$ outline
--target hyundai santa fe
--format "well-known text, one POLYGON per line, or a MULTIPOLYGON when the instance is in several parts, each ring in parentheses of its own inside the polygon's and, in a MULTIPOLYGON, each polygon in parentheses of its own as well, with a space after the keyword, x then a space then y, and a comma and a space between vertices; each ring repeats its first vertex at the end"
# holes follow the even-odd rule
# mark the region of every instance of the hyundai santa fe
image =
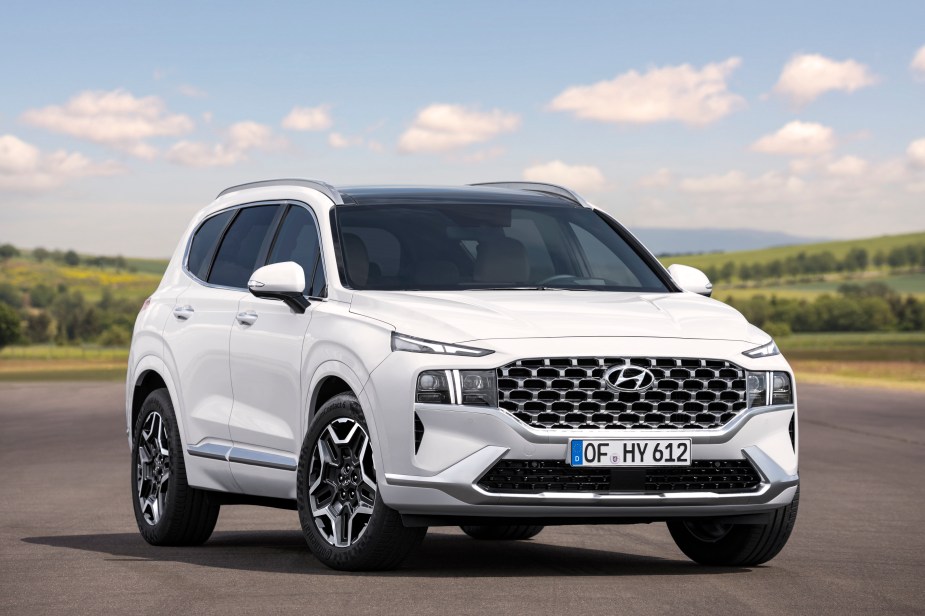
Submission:
POLYGON ((458 526, 476 540, 525 540, 549 525, 664 522, 681 552, 704 565, 749 566, 769 561, 784 547, 795 522, 799 497, 797 409, 793 373, 772 339, 732 308, 709 297, 712 286, 700 271, 677 264, 666 269, 620 223, 566 187, 509 181, 458 187, 340 187, 309 180, 270 180, 229 188, 191 220, 156 292, 144 303, 134 328, 126 388, 132 499, 139 531, 153 545, 197 545, 210 538, 222 505, 253 504, 295 509, 309 547, 320 561, 335 569, 370 570, 396 567, 421 542, 429 526, 458 526))

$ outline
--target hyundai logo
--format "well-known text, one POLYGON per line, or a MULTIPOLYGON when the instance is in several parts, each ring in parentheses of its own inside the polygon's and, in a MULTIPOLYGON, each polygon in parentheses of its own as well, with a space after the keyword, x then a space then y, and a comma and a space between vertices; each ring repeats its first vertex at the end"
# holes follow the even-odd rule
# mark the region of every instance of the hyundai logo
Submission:
POLYGON ((655 382, 655 376, 648 370, 641 367, 629 365, 621 365, 611 367, 604 373, 603 378, 606 385, 609 389, 620 392, 641 392, 647 390, 653 386, 655 382))

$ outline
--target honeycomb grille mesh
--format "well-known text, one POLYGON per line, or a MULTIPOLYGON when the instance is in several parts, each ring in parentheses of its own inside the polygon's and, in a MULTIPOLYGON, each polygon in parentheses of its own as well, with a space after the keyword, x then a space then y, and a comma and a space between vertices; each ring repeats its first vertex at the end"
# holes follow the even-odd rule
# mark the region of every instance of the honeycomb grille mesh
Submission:
MULTIPOLYGON (((623 490, 616 487, 611 474, 625 472, 624 469, 573 467, 561 460, 500 460, 478 483, 484 490, 497 493, 588 492, 613 492, 623 490)), ((738 460, 696 460, 688 467, 657 467, 638 469, 641 474, 637 487, 639 491, 664 493, 669 492, 708 491, 713 492, 747 492, 759 487, 761 478, 748 460, 738 460)))
POLYGON ((567 358, 523 359, 497 369, 500 406, 531 427, 542 429, 710 429, 723 426, 747 407, 745 370, 739 366, 725 360, 662 358, 581 357, 567 358), (655 379, 653 385, 644 392, 613 391, 605 385, 604 374, 612 366, 634 366, 648 369, 655 379))

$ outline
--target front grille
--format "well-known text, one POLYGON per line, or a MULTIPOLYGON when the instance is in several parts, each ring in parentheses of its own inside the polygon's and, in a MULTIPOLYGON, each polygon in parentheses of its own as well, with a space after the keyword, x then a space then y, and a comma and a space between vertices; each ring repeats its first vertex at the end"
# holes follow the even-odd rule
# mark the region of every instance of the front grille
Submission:
POLYGON ((725 360, 662 358, 581 357, 573 358, 523 359, 498 368, 499 405, 529 426, 542 429, 708 429, 721 427, 747 407, 745 369, 725 360), (605 387, 604 372, 614 366, 637 366, 649 370, 655 379, 653 385, 644 392, 614 391, 605 387))
POLYGON ((760 476, 748 460, 722 460, 714 461, 696 460, 688 467, 610 468, 571 467, 563 460, 501 460, 478 482, 479 486, 489 492, 512 493, 569 492, 651 492, 655 493, 700 491, 719 492, 744 492, 756 489, 760 483, 760 476))

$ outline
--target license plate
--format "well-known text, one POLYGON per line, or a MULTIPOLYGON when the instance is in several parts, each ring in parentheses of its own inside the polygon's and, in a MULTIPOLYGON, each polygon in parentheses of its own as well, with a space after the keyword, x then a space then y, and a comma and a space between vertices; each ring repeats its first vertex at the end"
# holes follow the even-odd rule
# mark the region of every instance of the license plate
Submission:
POLYGON ((568 459, 570 466, 601 467, 664 466, 689 466, 691 462, 691 439, 686 439, 569 439, 568 459))

